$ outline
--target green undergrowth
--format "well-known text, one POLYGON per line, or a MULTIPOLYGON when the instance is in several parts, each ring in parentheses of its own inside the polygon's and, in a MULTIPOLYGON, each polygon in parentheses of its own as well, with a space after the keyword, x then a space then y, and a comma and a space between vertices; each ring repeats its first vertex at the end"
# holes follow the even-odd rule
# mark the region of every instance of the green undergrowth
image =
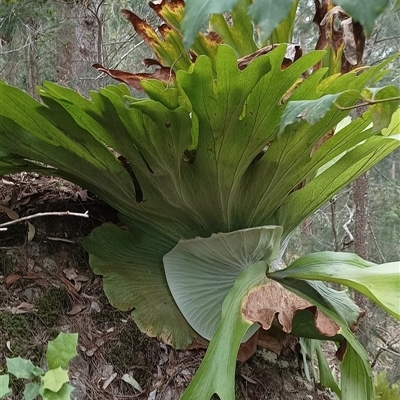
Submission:
MULTIPOLYGON (((0 312, 0 374, 6 370, 6 364, 5 357, 16 357, 20 356, 24 358, 29 359, 36 365, 40 365, 43 359, 47 344, 33 338, 45 337, 44 332, 52 339, 58 334, 58 330, 53 328, 58 324, 63 313, 68 300, 67 291, 63 288, 52 287, 44 293, 35 303, 35 307, 37 311, 14 315, 9 312, 0 312), (44 324, 46 331, 42 332, 44 324)), ((10 385, 16 398, 21 398, 24 387, 24 383, 10 375, 10 385)), ((3 262, 8 259, 1 255, 2 256, 0 266, 1 270, 0 273, 6 276, 14 272, 12 263, 3 262)), ((1 305, 5 307, 6 303, 1 305)))
MULTIPOLYGON (((36 327, 35 329, 36 319, 34 314, 29 313, 25 314, 13 315, 10 313, 0 312, 0 375, 6 371, 6 362, 5 357, 16 357, 20 355, 30 359, 35 363, 40 363, 44 353, 44 346, 35 344, 32 339, 36 334, 36 327)), ((10 376, 10 386, 15 394, 19 396, 15 397, 19 399, 24 389, 24 383, 12 376, 10 376)))

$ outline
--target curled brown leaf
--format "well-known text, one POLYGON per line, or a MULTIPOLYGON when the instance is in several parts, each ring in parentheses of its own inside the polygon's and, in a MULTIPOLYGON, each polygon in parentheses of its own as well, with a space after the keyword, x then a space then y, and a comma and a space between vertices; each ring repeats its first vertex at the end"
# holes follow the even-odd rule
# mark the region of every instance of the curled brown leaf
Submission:
POLYGON ((339 330, 339 326, 333 321, 326 316, 312 304, 289 291, 276 281, 271 280, 266 284, 259 287, 249 293, 242 309, 242 314, 245 319, 249 321, 258 323, 266 330, 270 329, 275 317, 282 328, 283 332, 290 333, 292 330, 292 322, 295 315, 298 311, 309 309, 314 315, 314 324, 319 333, 325 336, 332 337, 336 335, 339 330))
POLYGON ((168 84, 175 81, 175 73, 171 68, 167 67, 162 67, 157 69, 152 73, 140 73, 136 74, 120 70, 110 69, 105 68, 100 64, 93 64, 93 67, 99 71, 105 73, 114 79, 124 83, 133 88, 140 91, 144 91, 140 83, 141 81, 151 79, 155 79, 159 80, 168 84))

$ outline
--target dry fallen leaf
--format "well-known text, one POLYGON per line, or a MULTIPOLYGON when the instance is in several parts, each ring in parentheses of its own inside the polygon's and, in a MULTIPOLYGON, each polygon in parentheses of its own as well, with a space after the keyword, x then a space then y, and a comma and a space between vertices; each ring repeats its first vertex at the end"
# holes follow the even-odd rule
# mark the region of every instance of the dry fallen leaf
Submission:
POLYGON ((102 387, 102 388, 104 391, 117 376, 117 373, 113 373, 104 383, 102 387))
POLYGON ((243 363, 247 361, 256 352, 257 348, 258 339, 259 333, 259 329, 250 339, 240 345, 237 357, 237 360, 243 363))
POLYGON ((74 280, 80 282, 85 282, 89 281, 90 278, 84 275, 77 275, 75 279, 74 277, 74 280))
POLYGON ((82 190, 79 191, 78 194, 82 202, 86 202, 88 199, 88 195, 87 190, 82 189, 82 190))
POLYGON ((143 390, 141 386, 139 384, 132 376, 128 374, 124 374, 121 379, 133 387, 140 392, 143 392, 143 390))
POLYGON ((4 211, 11 220, 15 220, 19 219, 19 215, 14 211, 8 207, 1 205, 0 206, 0 211, 4 211))
POLYGON ((62 242, 75 244, 76 243, 72 240, 62 238, 54 237, 49 237, 47 236, 46 238, 52 241, 57 241, 62 242))
POLYGON ((35 227, 28 221, 27 220, 28 232, 27 237, 28 243, 32 241, 35 235, 35 227))
POLYGON ((33 309, 34 309, 34 305, 26 302, 22 302, 16 307, 12 307, 11 309, 11 313, 15 315, 16 314, 21 314, 26 313, 33 309))
POLYGON ((298 338, 290 334, 284 332, 276 327, 272 326, 269 330, 265 330, 261 328, 258 332, 259 332, 258 339, 258 346, 265 348, 273 352, 279 356, 281 354, 287 349, 290 349, 294 351, 295 348, 298 343, 298 338))
POLYGON ((71 280, 75 280, 78 275, 77 274, 74 268, 66 268, 68 269, 64 269, 63 272, 67 279, 73 281, 71 280))
POLYGON ((6 277, 4 283, 8 286, 12 285, 14 283, 20 279, 21 277, 21 275, 17 274, 11 274, 6 277))
POLYGON ((76 315, 82 311, 84 308, 85 310, 85 305, 83 304, 77 303, 75 304, 74 304, 70 311, 67 312, 67 315, 76 315))

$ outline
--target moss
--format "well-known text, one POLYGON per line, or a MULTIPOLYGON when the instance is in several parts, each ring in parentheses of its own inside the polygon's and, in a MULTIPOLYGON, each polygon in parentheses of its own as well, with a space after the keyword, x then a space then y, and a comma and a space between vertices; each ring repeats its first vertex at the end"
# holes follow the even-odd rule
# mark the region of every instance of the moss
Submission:
POLYGON ((126 323, 116 329, 121 329, 117 342, 110 343, 110 347, 106 353, 106 357, 118 373, 124 373, 134 368, 134 377, 140 385, 144 388, 148 385, 152 377, 151 369, 157 364, 159 348, 158 343, 153 339, 141 333, 132 320, 130 320, 126 323))
MULTIPOLYGON (((31 314, 13 315, 9 313, 0 313, 0 349, 7 349, 7 341, 11 341, 11 353, 4 354, 7 357, 16 357, 20 356, 30 360, 36 365, 38 365, 43 355, 43 346, 35 345, 32 344, 32 338, 35 334, 34 332, 35 316, 31 314)), ((10 374, 10 386, 13 391, 13 398, 22 398, 23 392, 25 387, 25 383, 22 379, 18 379, 14 376, 10 374)), ((5 358, 0 360, 0 373, 7 371, 6 362, 5 358)))
POLYGON ((3 252, 0 252, 0 275, 7 276, 13 273, 14 267, 13 263, 11 259, 8 255, 3 252))
POLYGON ((33 314, 21 314, 15 315, 8 313, 0 313, 0 346, 2 347, 6 344, 7 340, 15 339, 18 338, 24 340, 29 339, 31 335, 31 331, 34 325, 34 318, 33 314))
POLYGON ((52 287, 48 290, 43 297, 38 300, 35 305, 37 309, 37 316, 46 327, 53 327, 59 322, 62 312, 63 308, 67 305, 68 299, 67 291, 63 288, 52 287))

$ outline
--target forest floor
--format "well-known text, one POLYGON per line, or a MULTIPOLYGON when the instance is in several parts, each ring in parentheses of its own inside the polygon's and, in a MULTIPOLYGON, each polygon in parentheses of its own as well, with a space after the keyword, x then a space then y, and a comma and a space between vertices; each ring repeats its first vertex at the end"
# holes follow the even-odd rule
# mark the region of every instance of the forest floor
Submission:
MULTIPOLYGON (((55 338, 59 332, 77 332, 79 336, 78 355, 70 366, 70 382, 75 388, 71 399, 117 399, 170 400, 177 399, 191 380, 203 357, 205 350, 187 351, 177 351, 139 332, 129 314, 114 309, 108 302, 103 292, 101 278, 93 274, 88 264, 88 258, 80 243, 95 227, 105 222, 118 222, 116 211, 80 188, 66 181, 26 173, 15 176, 0 178, 0 223, 13 220, 18 221, 8 226, 6 231, 0 231, 0 374, 6 372, 5 357, 21 356, 44 368, 47 342, 55 338), (81 213, 89 212, 90 218, 56 215, 36 217, 24 222, 21 218, 47 212, 55 213, 66 211, 81 213), (122 380, 123 374, 129 374, 137 383, 136 388, 122 380)), ((270 351, 260 350, 247 362, 237 364, 236 391, 237 399, 312 400, 326 400, 331 398, 326 392, 305 379, 298 355, 277 356, 270 351)), ((21 399, 24 385, 14 379, 11 383, 14 393, 12 399, 21 399)))

